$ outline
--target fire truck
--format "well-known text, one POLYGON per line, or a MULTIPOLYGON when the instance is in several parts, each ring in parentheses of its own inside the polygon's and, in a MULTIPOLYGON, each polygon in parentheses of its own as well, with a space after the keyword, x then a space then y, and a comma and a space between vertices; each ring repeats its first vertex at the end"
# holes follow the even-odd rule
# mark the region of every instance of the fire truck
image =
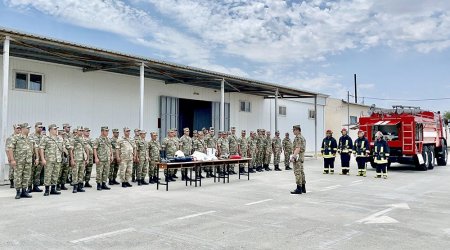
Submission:
MULTIPOLYGON (((365 132, 370 144, 371 152, 373 149, 376 131, 381 131, 390 148, 390 153, 388 167, 393 162, 397 162, 401 164, 413 164, 419 170, 426 171, 435 167, 433 166, 446 166, 448 158, 447 139, 447 134, 448 120, 442 118, 440 112, 436 112, 422 110, 418 107, 404 106, 395 106, 391 109, 383 109, 372 106, 369 111, 369 117, 359 117, 359 128, 365 132)), ((370 157, 370 163, 374 166, 372 157, 370 157)))

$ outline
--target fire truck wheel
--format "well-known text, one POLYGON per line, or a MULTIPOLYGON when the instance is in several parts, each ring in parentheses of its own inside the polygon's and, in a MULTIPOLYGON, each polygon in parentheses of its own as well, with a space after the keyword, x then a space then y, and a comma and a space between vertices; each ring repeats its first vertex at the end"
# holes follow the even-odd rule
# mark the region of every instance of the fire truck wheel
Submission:
POLYGON ((440 150, 441 150, 441 154, 437 156, 437 164, 440 166, 446 166, 448 161, 448 151, 447 146, 444 140, 442 138, 441 144, 442 146, 440 150))
POLYGON ((429 146, 428 149, 428 169, 430 169, 430 170, 434 168, 433 162, 434 160, 434 148, 431 146, 429 146))
POLYGON ((420 164, 419 160, 418 160, 417 156, 414 157, 415 165, 417 170, 423 171, 427 171, 428 169, 427 163, 428 161, 428 155, 426 151, 427 148, 424 145, 422 155, 423 156, 424 164, 420 164))

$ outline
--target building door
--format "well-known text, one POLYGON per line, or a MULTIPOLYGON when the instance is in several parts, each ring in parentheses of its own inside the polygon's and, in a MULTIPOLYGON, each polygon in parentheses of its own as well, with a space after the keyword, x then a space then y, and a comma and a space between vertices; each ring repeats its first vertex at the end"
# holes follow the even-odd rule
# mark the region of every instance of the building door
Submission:
POLYGON ((167 136, 167 131, 170 129, 179 127, 178 126, 179 102, 179 98, 174 97, 160 96, 160 130, 159 134, 161 140, 167 136))

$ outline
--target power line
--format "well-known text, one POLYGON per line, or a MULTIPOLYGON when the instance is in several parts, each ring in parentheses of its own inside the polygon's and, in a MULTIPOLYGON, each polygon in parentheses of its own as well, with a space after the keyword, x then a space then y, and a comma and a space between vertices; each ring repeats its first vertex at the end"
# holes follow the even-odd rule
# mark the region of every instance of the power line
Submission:
POLYGON ((369 97, 360 97, 362 98, 374 100, 391 101, 407 101, 411 102, 426 101, 435 101, 446 100, 450 100, 450 97, 436 98, 417 99, 397 99, 391 98, 393 99, 387 98, 369 97))

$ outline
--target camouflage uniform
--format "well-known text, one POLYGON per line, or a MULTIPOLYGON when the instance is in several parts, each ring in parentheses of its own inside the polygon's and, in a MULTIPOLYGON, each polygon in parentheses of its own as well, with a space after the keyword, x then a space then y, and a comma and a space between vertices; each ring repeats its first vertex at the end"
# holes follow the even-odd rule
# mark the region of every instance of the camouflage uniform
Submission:
MULTIPOLYGON (((132 175, 132 181, 135 182, 138 172, 139 163, 133 160, 132 175)), ((133 137, 133 142, 136 147, 138 143, 138 142, 140 139, 140 137, 135 135, 134 139, 133 137)), ((135 134, 136 132, 139 129, 135 129, 135 134)))
MULTIPOLYGON (((115 184, 117 184, 116 180, 118 173, 119 169, 119 165, 117 161, 117 158, 115 153, 117 148, 117 142, 118 138, 112 137, 110 140, 113 152, 113 160, 111 166, 110 164, 110 169, 109 178, 111 182, 110 185, 115 184)), ((117 129, 113 129, 113 132, 118 131, 117 129)))
MULTIPOLYGON (((172 158, 175 156, 175 152, 178 150, 179 146, 179 142, 177 138, 175 137, 167 137, 163 140, 162 144, 165 149, 167 158, 172 158)), ((169 173, 170 175, 174 175, 175 173, 175 171, 174 170, 170 170, 169 173)))
POLYGON ((266 167, 268 170, 271 161, 272 153, 272 141, 270 137, 270 135, 266 135, 264 139, 265 139, 265 151, 263 163, 266 167))
POLYGON ((272 144, 272 149, 274 156, 274 165, 277 170, 279 167, 280 160, 280 156, 282 151, 282 147, 281 140, 278 136, 276 136, 272 139, 271 146, 272 144))
POLYGON ((258 134, 256 140, 256 147, 257 151, 256 153, 257 155, 256 160, 255 162, 258 169, 261 169, 263 164, 264 157, 265 151, 265 141, 264 137, 260 134, 258 134))
POLYGON ((136 178, 139 184, 141 181, 141 183, 146 184, 144 180, 148 172, 149 164, 149 143, 145 139, 141 138, 137 141, 137 148, 139 160, 139 165, 137 171, 137 176, 136 178))
MULTIPOLYGON (((239 155, 243 158, 247 158, 248 156, 249 146, 248 139, 244 136, 243 136, 238 139, 237 138, 237 143, 239 147, 239 155)), ((245 165, 241 164, 239 166, 240 168, 241 173, 243 171, 241 170, 244 166, 245 165)), ((249 163, 249 167, 250 169, 250 165, 249 163)))
POLYGON ((292 154, 293 150, 293 145, 290 139, 291 138, 284 138, 282 142, 282 146, 284 151, 284 162, 286 170, 287 170, 291 167, 289 167, 290 163, 289 159, 291 154, 292 154))
POLYGON ((256 138, 251 136, 248 139, 248 143, 249 151, 248 149, 249 154, 248 157, 252 158, 251 163, 250 161, 250 166, 254 168, 255 166, 256 168, 257 153, 257 149, 256 138))
POLYGON ((294 166, 294 173, 296 180, 296 184, 299 186, 304 186, 306 182, 305 180, 305 176, 303 167, 304 159, 304 154, 306 146, 306 141, 304 137, 300 134, 298 134, 295 138, 293 144, 294 149, 299 148, 300 150, 298 156, 298 160, 294 161, 293 168, 294 166))
POLYGON ((95 149, 97 153, 97 155, 99 162, 96 166, 96 183, 98 184, 102 184, 106 185, 110 171, 110 166, 112 154, 112 147, 110 139, 106 137, 101 136, 95 140, 93 144, 93 149, 95 149))
POLYGON ((87 185, 91 177, 93 165, 94 164, 93 149, 93 145, 94 141, 92 138, 84 137, 83 137, 86 146, 88 150, 89 156, 89 160, 85 168, 85 173, 84 178, 87 185))
POLYGON ((75 164, 72 168, 72 183, 74 186, 79 184, 81 189, 83 184, 84 178, 85 169, 87 157, 85 140, 80 136, 75 136, 73 139, 73 155, 75 164))
MULTIPOLYGON (((40 182, 40 177, 42 169, 42 165, 40 161, 38 164, 35 164, 34 159, 39 158, 38 156, 34 155, 33 156, 33 162, 31 174, 30 179, 29 186, 34 185, 35 187, 39 186, 40 182)), ((30 135, 31 139, 39 146, 41 142, 42 136, 39 134, 34 133, 30 135)))
MULTIPOLYGON (((9 172, 9 177, 8 179, 12 182, 14 182, 15 177, 14 174, 14 168, 11 166, 10 165, 9 172)), ((13 134, 6 139, 5 148, 6 153, 7 153, 9 145, 10 145, 11 141, 11 139, 16 135, 14 134, 13 134)), ((13 187, 11 183, 12 189, 14 186, 13 187)))
POLYGON ((183 155, 188 156, 192 154, 192 143, 193 141, 191 137, 186 135, 183 135, 180 139, 180 143, 181 151, 185 154, 183 155))
POLYGON ((157 139, 155 140, 152 139, 149 143, 149 150, 150 154, 149 155, 150 159, 149 172, 149 176, 153 177, 153 181, 158 181, 156 178, 157 171, 159 171, 156 164, 161 161, 160 153, 161 147, 159 142, 157 139))
POLYGON ((31 173, 32 164, 33 158, 33 153, 37 146, 36 142, 34 141, 32 137, 26 136, 22 134, 17 134, 17 135, 10 137, 8 143, 8 148, 13 151, 14 159, 16 161, 16 165, 14 169, 14 184, 16 189, 27 189, 31 173))
POLYGON ((54 136, 48 135, 50 136, 44 136, 40 144, 40 149, 44 150, 44 154, 47 162, 45 168, 44 166, 44 171, 45 175, 44 184, 46 187, 52 185, 56 185, 58 180, 61 162, 62 162, 62 153, 64 152, 63 147, 63 141, 60 137, 54 136))
POLYGON ((120 158, 121 160, 119 168, 119 174, 122 184, 125 183, 129 183, 131 180, 132 171, 133 165, 134 151, 136 147, 136 146, 133 139, 122 137, 117 142, 117 149, 119 152, 120 158))
POLYGON ((206 143, 204 139, 196 138, 197 139, 193 140, 193 151, 197 151, 202 153, 206 153, 206 143))

